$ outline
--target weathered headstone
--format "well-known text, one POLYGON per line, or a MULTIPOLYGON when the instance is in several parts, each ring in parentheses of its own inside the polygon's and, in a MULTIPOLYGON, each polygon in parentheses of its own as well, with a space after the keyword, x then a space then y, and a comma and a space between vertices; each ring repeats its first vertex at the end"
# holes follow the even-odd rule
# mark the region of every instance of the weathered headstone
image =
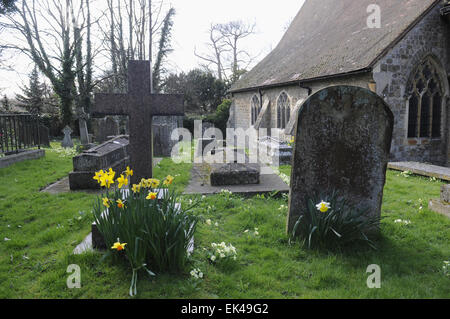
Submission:
POLYGON ((207 154, 204 154, 211 150, 216 146, 217 142, 215 138, 200 138, 198 140, 196 149, 195 154, 196 157, 201 158, 207 154))
POLYGON ((50 143, 49 130, 46 126, 40 125, 39 128, 39 141, 41 146, 43 146, 50 147, 50 143))
POLYGON ((108 140, 110 136, 119 136, 119 124, 115 118, 110 116, 102 118, 98 118, 92 119, 92 127, 96 142, 98 143, 102 143, 108 140))
POLYGON ((184 116, 184 100, 182 95, 156 94, 151 94, 150 83, 150 63, 147 61, 129 61, 128 70, 128 94, 96 94, 95 99, 95 104, 92 111, 93 116, 118 115, 130 116, 130 164, 135 173, 132 178, 133 184, 144 178, 148 178, 152 177, 152 162, 153 157, 152 138, 152 122, 153 116, 184 116))
POLYGON ((64 135, 63 142, 62 140, 61 146, 64 148, 73 148, 74 146, 73 142, 71 138, 72 130, 69 126, 66 126, 62 131, 64 135))
POLYGON ((429 209, 433 211, 441 214, 446 216, 450 218, 450 184, 443 184, 441 188, 441 194, 440 199, 431 199, 429 202, 429 209))
POLYGON ((383 193, 392 137, 394 117, 388 106, 380 97, 366 89, 348 86, 335 86, 321 90, 309 98, 302 106, 298 115, 292 172, 287 229, 290 234, 299 217, 308 197, 336 191, 348 201, 354 207, 367 210, 367 215, 380 217, 383 193))
POLYGON ((172 132, 178 128, 182 127, 182 119, 180 122, 180 117, 176 116, 155 116, 153 122, 153 156, 158 157, 170 157, 173 148, 178 141, 172 139, 172 132))
POLYGON ((129 143, 127 136, 119 136, 102 144, 84 152, 73 158, 73 171, 69 175, 69 184, 71 190, 99 189, 100 187, 98 183, 93 178, 96 172, 102 170, 107 170, 111 168, 117 172, 121 172, 124 171, 129 163, 128 147, 129 143))

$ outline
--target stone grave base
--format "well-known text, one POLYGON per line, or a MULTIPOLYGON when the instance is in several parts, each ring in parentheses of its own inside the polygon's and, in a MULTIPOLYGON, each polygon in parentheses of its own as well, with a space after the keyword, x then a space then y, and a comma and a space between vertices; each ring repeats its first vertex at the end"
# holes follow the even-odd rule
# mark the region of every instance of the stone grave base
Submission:
POLYGON ((220 193, 223 190, 227 190, 235 194, 247 196, 251 196, 259 194, 267 194, 275 192, 279 192, 280 194, 289 193, 289 186, 275 173, 271 167, 267 166, 261 166, 260 171, 260 180, 259 184, 232 185, 224 186, 211 186, 210 181, 210 168, 209 164, 194 164, 191 173, 191 179, 189 184, 186 188, 184 194, 189 195, 201 194, 202 195, 211 195, 220 193))
POLYGON ((211 164, 210 182, 211 186, 223 186, 236 185, 259 184, 260 182, 260 168, 259 164, 249 164, 229 163, 224 164, 211 164))
POLYGON ((445 167, 427 164, 416 162, 392 162, 388 164, 388 168, 391 169, 401 171, 409 171, 413 173, 418 175, 430 177, 434 177, 443 180, 450 181, 450 167, 445 167))
POLYGON ((45 150, 41 149, 37 149, 39 150, 32 150, 21 152, 17 154, 14 154, 8 155, 2 158, 0 158, 0 168, 3 168, 11 165, 15 163, 21 162, 27 160, 37 159, 41 158, 45 156, 45 150))

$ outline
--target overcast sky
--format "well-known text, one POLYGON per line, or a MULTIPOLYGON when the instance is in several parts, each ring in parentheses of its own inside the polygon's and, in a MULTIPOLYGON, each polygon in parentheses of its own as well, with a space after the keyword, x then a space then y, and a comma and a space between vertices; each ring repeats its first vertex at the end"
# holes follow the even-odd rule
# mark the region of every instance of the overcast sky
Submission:
MULTIPOLYGON (((176 10, 174 21, 172 44, 174 51, 169 57, 170 68, 172 72, 188 71, 198 66, 201 61, 194 56, 194 48, 199 52, 205 51, 205 44, 208 40, 208 29, 212 23, 223 23, 235 20, 242 20, 247 23, 256 23, 256 34, 243 41, 243 46, 254 55, 259 55, 256 62, 260 61, 266 55, 277 45, 289 24, 298 12, 305 0, 284 0, 277 2, 265 0, 167 0, 176 10)), ((20 85, 27 82, 27 74, 31 71, 32 63, 25 57, 14 56, 15 70, 11 72, 0 70, 0 85, 1 93, 12 97, 20 85)))

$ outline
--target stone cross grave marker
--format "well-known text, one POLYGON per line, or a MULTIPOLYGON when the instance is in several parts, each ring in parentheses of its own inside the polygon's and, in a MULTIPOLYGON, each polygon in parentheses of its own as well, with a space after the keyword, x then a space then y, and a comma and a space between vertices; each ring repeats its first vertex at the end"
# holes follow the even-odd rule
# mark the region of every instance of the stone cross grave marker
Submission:
POLYGON ((96 94, 93 112, 93 117, 102 117, 108 115, 122 115, 129 116, 130 139, 130 164, 135 173, 132 178, 132 183, 138 182, 143 178, 148 178, 152 177, 152 120, 153 116, 159 116, 184 115, 184 103, 182 95, 168 94, 151 94, 150 85, 150 63, 147 61, 129 61, 128 70, 128 94, 96 94))
POLYGON ((62 131, 64 135, 63 142, 62 140, 61 146, 64 148, 73 148, 74 145, 72 139, 71 140, 71 135, 73 131, 72 130, 69 126, 66 126, 62 131))
POLYGON ((323 89, 312 96, 304 103, 299 111, 297 125, 295 132, 295 143, 291 181, 287 227, 288 233, 292 231, 306 202, 306 196, 315 196, 336 191, 348 200, 352 206, 362 209, 367 209, 367 214, 373 216, 380 216, 384 184, 386 179, 386 172, 390 151, 392 137, 394 117, 388 106, 380 97, 366 89, 352 86, 334 86, 323 89))

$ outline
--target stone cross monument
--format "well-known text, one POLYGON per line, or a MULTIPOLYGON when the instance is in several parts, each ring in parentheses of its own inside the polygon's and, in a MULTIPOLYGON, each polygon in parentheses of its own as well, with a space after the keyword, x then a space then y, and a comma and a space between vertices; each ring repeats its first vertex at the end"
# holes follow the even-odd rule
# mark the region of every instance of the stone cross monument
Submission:
POLYGON ((152 177, 152 161, 153 157, 152 136, 152 120, 153 116, 184 116, 184 100, 182 95, 168 94, 151 94, 150 81, 150 65, 149 61, 129 61, 128 70, 128 94, 95 94, 95 102, 92 114, 95 117, 103 117, 107 115, 124 115, 129 116, 130 138, 130 165, 135 173, 132 179, 132 183, 137 183, 143 178, 148 178, 152 177))

